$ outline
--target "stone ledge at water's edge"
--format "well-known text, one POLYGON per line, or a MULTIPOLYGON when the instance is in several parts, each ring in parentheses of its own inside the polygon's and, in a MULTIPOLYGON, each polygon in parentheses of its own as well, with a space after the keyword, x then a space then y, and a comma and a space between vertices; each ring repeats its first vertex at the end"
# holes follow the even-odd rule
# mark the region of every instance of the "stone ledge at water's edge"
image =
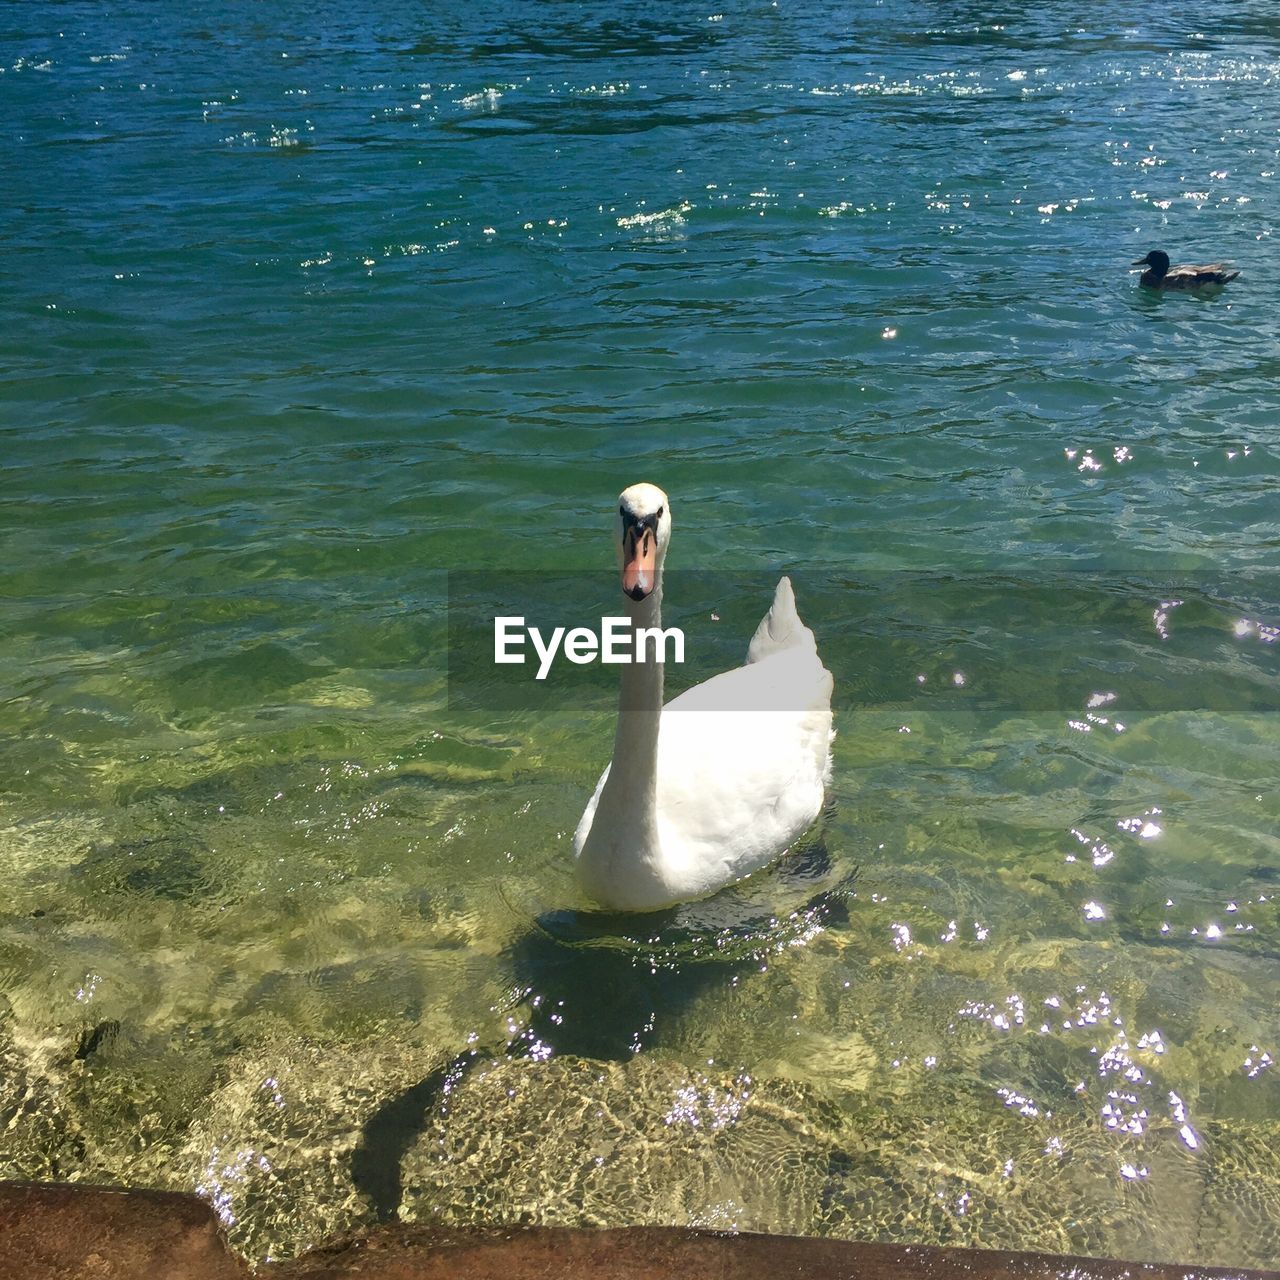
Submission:
MULTIPOLYGON (((262 1268, 256 1275, 281 1280, 527 1280, 665 1280, 695 1275, 714 1280, 754 1280, 758 1277, 793 1277, 799 1280, 1088 1280, 1280 1280, 1280 1272, 1118 1262, 1030 1253, 910 1246, 649 1227, 592 1230, 530 1227, 486 1231, 386 1226, 361 1237, 262 1268)), ((0 1183, 0 1275, 6 1280, 246 1280, 254 1273, 224 1245, 209 1205, 186 1194, 43 1184, 0 1183)))

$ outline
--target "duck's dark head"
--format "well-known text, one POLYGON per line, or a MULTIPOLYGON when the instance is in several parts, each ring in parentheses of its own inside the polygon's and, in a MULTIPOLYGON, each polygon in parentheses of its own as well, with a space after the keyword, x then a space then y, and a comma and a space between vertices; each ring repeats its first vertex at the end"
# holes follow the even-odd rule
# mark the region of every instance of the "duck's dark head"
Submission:
POLYGON ((1151 268, 1158 276, 1162 276, 1168 272, 1170 261, 1168 254, 1161 250, 1151 250, 1145 257, 1134 262, 1133 267, 1142 266, 1151 268))

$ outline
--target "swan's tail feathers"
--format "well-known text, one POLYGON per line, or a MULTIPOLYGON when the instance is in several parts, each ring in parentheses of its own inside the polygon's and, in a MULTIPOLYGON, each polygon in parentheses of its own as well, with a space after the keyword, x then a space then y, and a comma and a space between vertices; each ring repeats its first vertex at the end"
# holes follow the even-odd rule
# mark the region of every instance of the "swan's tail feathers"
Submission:
POLYGON ((788 577, 784 576, 778 582, 772 607, 759 624, 749 645, 746 662, 751 664, 787 649, 803 647, 816 653, 816 643, 812 631, 804 625, 797 613, 792 585, 788 577))

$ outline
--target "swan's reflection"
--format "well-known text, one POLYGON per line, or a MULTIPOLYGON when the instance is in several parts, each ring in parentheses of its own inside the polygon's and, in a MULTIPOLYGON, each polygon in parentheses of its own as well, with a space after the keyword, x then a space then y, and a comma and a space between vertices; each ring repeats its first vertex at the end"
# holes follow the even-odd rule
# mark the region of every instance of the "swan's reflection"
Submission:
POLYGON ((724 984, 759 970, 768 958, 845 919, 846 883, 835 884, 825 845, 818 841, 801 846, 773 867, 711 897, 648 914, 563 910, 544 914, 511 948, 512 968, 520 985, 529 991, 530 1022, 512 1053, 565 1054, 621 1061, 660 1040, 664 1026, 713 985, 724 984))

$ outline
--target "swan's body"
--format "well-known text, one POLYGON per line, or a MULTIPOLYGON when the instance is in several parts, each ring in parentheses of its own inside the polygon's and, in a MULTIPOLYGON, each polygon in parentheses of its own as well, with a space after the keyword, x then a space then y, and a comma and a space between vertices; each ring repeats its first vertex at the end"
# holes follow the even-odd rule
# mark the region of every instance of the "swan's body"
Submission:
POLYGON ((1132 266, 1146 266, 1140 278, 1140 283, 1147 288, 1170 290, 1190 290, 1221 286, 1237 278, 1241 272, 1232 269, 1225 263, 1171 266, 1169 255, 1159 250, 1152 250, 1145 258, 1135 261, 1132 266))
MULTIPOLYGON (((832 678, 818 656, 814 636, 797 615, 790 581, 784 577, 778 584, 773 605, 752 638, 744 666, 717 675, 662 706, 663 666, 655 661, 624 666, 613 759, 603 773, 574 835, 578 879, 587 893, 603 905, 622 910, 651 910, 706 895, 776 860, 820 815, 830 772, 832 678)), ((642 543, 633 532, 642 525, 652 530, 653 544, 648 570, 628 560, 622 573, 634 627, 660 626, 661 566, 671 525, 664 493, 652 486, 640 484, 622 495, 624 559, 642 543)))

